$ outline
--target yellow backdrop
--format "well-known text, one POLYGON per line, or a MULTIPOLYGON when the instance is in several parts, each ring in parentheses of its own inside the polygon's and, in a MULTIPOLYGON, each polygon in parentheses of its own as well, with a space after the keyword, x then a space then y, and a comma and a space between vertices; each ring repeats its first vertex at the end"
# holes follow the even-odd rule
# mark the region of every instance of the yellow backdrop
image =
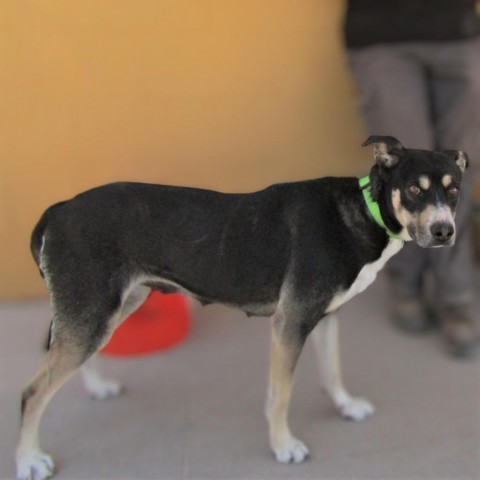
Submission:
POLYGON ((33 0, 0 2, 0 79, 2 91, 0 115, 0 298, 16 298, 46 293, 29 252, 29 234, 45 207, 95 185, 117 180, 126 180, 189 185, 230 191, 251 191, 275 182, 329 175, 365 173, 371 155, 359 147, 364 137, 354 101, 354 95, 344 62, 340 32, 343 4, 337 0, 88 0, 78 1, 33 0))

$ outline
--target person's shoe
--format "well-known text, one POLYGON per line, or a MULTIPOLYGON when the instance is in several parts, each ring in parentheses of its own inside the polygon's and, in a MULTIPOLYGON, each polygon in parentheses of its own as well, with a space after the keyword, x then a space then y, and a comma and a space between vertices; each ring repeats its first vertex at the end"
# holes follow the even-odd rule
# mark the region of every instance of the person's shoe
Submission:
POLYGON ((429 330, 433 324, 431 315, 422 301, 418 298, 407 298, 394 295, 392 298, 391 311, 391 319, 396 326, 405 331, 412 333, 420 333, 429 330))
POLYGON ((460 358, 468 358, 472 357, 480 344, 480 333, 475 323, 470 305, 460 305, 458 306, 450 306, 441 308, 438 312, 438 318, 440 325, 442 334, 449 352, 455 357, 460 358))

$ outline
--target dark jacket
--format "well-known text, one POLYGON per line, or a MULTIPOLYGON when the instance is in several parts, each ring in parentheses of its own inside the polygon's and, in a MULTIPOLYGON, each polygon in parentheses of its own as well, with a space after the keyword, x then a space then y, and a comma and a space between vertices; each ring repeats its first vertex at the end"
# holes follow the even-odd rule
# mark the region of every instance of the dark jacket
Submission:
POLYGON ((418 41, 422 42, 462 40, 472 38, 480 34, 480 2, 476 0, 349 0, 345 24, 345 39, 347 47, 351 48, 367 46, 380 43, 407 42, 418 41))

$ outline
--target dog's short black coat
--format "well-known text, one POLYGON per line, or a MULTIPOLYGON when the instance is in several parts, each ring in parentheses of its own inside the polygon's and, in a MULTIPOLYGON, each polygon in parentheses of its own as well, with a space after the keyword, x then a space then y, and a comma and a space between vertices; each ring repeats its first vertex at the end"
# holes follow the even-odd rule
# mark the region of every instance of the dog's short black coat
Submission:
MULTIPOLYGON (((356 178, 324 178, 316 180, 274 185, 258 192, 247 194, 225 194, 207 190, 133 183, 115 183, 90 190, 70 200, 51 207, 40 221, 32 236, 32 251, 38 259, 45 234, 43 255, 49 262, 42 266, 57 294, 76 292, 73 298, 61 297, 62 314, 70 316, 88 309, 81 322, 86 322, 92 309, 99 308, 95 298, 100 296, 102 306, 107 301, 112 312, 121 305, 120 295, 135 277, 145 277, 147 286, 172 291, 171 285, 154 279, 164 279, 182 287, 204 303, 219 302, 237 307, 250 314, 271 315, 287 274, 291 279, 290 287, 320 313, 325 309, 335 290, 348 288, 364 265, 377 259, 388 241, 384 231, 370 219, 356 178)), ((98 310, 91 321, 98 326, 98 310)))

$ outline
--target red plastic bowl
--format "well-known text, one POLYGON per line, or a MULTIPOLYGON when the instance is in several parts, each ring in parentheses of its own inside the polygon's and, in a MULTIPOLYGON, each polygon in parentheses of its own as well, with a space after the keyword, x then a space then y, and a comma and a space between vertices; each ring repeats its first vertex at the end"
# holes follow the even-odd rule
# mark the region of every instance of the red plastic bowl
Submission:
POLYGON ((190 318, 187 298, 179 294, 163 294, 153 291, 141 307, 130 316, 117 328, 108 344, 101 350, 102 354, 114 356, 126 356, 147 354, 170 348, 184 339, 190 330, 190 318))

